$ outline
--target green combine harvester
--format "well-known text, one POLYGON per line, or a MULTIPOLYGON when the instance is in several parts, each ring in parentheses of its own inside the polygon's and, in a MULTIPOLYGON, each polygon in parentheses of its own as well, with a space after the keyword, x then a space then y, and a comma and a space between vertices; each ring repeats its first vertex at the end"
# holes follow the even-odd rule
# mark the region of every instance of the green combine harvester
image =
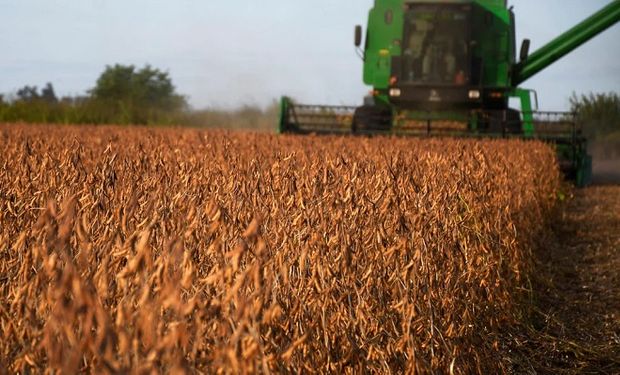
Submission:
POLYGON ((464 137, 513 137, 539 139, 556 144, 562 171, 579 186, 587 186, 591 177, 592 162, 587 150, 587 143, 573 115, 568 113, 538 111, 536 91, 519 87, 524 82, 620 20, 620 0, 615 0, 593 15, 531 54, 529 54, 530 40, 523 40, 518 58, 515 31, 515 15, 505 0, 377 0, 370 12, 364 47, 361 25, 355 28, 355 44, 364 60, 364 83, 374 88, 361 107, 343 106, 301 105, 286 97, 281 100, 279 127, 280 133, 375 134, 464 137), (517 98, 520 103, 520 111, 509 107, 509 98, 517 98))

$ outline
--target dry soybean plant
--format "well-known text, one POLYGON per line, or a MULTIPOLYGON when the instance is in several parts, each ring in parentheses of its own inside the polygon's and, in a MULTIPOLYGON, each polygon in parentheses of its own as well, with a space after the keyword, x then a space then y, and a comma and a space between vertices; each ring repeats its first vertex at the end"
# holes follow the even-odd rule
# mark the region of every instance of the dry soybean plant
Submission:
POLYGON ((528 297, 528 276, 532 271, 531 252, 554 204, 559 178, 553 151, 542 143, 527 141, 277 136, 273 135, 190 130, 2 125, 0 129, 0 306, 0 365, 12 372, 40 371, 126 373, 253 373, 257 372, 384 373, 490 373, 510 370, 502 339, 522 314, 521 302, 528 297))

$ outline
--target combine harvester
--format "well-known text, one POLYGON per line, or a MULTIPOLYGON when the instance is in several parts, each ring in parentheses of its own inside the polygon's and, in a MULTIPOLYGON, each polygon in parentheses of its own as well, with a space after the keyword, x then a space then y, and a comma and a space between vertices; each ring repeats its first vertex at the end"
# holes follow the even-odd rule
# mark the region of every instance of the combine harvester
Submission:
MULTIPOLYGON (((592 161, 587 152, 587 143, 572 113, 539 112, 536 91, 519 87, 524 82, 620 20, 620 0, 615 0, 596 13, 533 53, 529 54, 530 40, 523 41, 517 62, 514 13, 505 0, 375 0, 375 6, 371 10, 362 55, 364 63, 364 82, 374 88, 361 107, 297 104, 286 96, 281 99, 279 129, 280 133, 383 134, 426 136, 476 137, 511 137, 539 139, 556 144, 562 171, 579 186, 587 186, 591 177, 592 161), (509 98, 519 99, 521 110, 509 108, 509 98)), ((362 46, 362 27, 355 26, 355 47, 362 46)))

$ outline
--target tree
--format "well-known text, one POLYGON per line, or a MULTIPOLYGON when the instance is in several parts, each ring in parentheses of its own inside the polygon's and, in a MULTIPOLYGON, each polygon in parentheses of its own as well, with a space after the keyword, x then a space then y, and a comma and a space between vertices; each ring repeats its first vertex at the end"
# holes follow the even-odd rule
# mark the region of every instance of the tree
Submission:
POLYGON ((58 102, 54 89, 52 84, 48 82, 45 87, 41 90, 40 94, 37 86, 31 86, 27 85, 17 91, 16 95, 19 101, 26 102, 43 101, 49 104, 54 104, 58 102))
POLYGON ((185 98, 177 94, 174 86, 168 73, 155 69, 148 65, 138 70, 132 65, 126 66, 117 64, 113 66, 108 66, 98 79, 95 86, 90 92, 93 98, 118 105, 133 113, 134 119, 143 120, 145 118, 135 118, 139 113, 152 112, 152 110, 170 112, 185 109, 187 105, 185 98))
POLYGON ((613 93, 592 94, 577 96, 574 92, 570 99, 571 109, 577 116, 579 120, 583 125, 585 134, 591 138, 599 138, 615 132, 620 132, 620 94, 611 92, 613 93))
POLYGON ((51 83, 48 82, 41 92, 40 98, 44 101, 51 104, 59 102, 58 101, 54 89, 51 83))
POLYGON ((22 88, 18 90, 16 94, 18 98, 19 101, 30 102, 31 102, 40 98, 37 87, 35 86, 29 86, 27 85, 22 88))

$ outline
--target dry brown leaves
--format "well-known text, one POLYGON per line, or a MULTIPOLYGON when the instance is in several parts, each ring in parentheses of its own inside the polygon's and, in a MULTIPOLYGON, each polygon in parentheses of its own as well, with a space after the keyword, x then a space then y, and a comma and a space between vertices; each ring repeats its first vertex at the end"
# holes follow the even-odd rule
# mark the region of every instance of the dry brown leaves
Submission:
POLYGON ((541 143, 516 141, 425 140, 393 138, 300 137, 202 131, 3 125, 0 129, 0 315, 0 356, 10 371, 56 369, 70 374, 78 371, 129 372, 352 372, 464 373, 505 371, 499 340, 503 331, 519 317, 518 301, 527 296, 532 246, 551 208, 559 179, 552 150, 541 143))

